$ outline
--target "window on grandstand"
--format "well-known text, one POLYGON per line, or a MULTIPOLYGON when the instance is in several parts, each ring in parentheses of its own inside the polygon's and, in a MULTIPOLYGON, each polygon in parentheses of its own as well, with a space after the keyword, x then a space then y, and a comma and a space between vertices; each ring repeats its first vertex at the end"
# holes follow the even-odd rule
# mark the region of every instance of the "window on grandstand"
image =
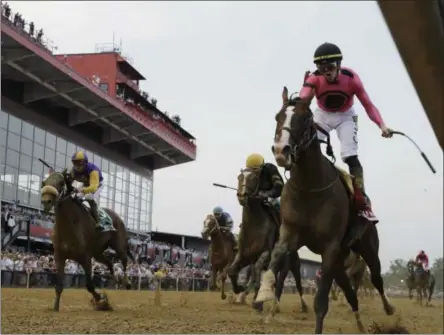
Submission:
POLYGON ((57 152, 58 152, 65 155, 67 152, 67 141, 62 138, 58 137, 57 138, 57 144, 56 148, 57 152))
POLYGON ((45 145, 45 140, 46 134, 45 136, 45 131, 37 127, 35 127, 34 134, 34 142, 36 142, 42 145, 45 145))
POLYGON ((8 130, 18 135, 22 134, 21 133, 21 131, 22 121, 14 116, 10 115, 9 114, 8 125, 8 130))
POLYGON ((10 116, 6 113, 2 111, 0 111, 0 128, 2 128, 7 129, 8 121, 8 116, 10 116))
POLYGON ((13 133, 9 131, 7 137, 8 135, 7 146, 11 149, 15 149, 13 150, 19 151, 20 149, 20 136, 13 133))
POLYGON ((21 133, 22 137, 32 140, 33 140, 34 136, 34 126, 24 121, 22 123, 22 128, 21 133))
POLYGON ((56 136, 50 133, 51 132, 46 132, 46 139, 45 146, 52 149, 53 151, 56 147, 56 136))
POLYGON ((104 172, 108 172, 109 170, 109 161, 105 159, 102 158, 101 165, 102 174, 104 172))
POLYGON ((33 154, 33 145, 31 140, 27 139, 22 137, 21 140, 20 148, 20 152, 29 156, 32 156, 33 154))

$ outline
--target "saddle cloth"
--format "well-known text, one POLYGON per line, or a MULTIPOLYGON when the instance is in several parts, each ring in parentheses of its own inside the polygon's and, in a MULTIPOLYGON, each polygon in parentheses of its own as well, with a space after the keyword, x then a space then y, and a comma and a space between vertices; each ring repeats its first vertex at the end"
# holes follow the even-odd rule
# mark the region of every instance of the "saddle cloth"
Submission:
MULTIPOLYGON (((100 217, 100 223, 99 223, 101 227, 103 232, 108 231, 114 231, 116 230, 113 226, 112 220, 108 213, 102 208, 100 206, 98 209, 99 219, 100 217)), ((82 201, 82 204, 90 213, 91 209, 89 203, 86 201, 82 201)))

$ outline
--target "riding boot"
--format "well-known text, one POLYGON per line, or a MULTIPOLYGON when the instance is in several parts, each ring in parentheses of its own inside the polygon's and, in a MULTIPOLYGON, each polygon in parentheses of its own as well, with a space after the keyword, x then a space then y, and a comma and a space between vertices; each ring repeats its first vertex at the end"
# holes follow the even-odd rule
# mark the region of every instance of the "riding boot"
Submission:
POLYGON ((101 230, 102 228, 100 224, 100 219, 98 211, 98 206, 96 202, 97 201, 90 199, 92 200, 87 200, 90 206, 91 210, 91 214, 96 223, 95 226, 96 229, 101 230))
POLYGON ((371 203, 369 198, 366 194, 364 186, 364 181, 363 170, 361 166, 356 167, 350 167, 350 174, 354 176, 353 181, 356 207, 358 211, 358 215, 363 217, 369 221, 375 224, 379 222, 379 221, 374 214, 371 207, 371 203))

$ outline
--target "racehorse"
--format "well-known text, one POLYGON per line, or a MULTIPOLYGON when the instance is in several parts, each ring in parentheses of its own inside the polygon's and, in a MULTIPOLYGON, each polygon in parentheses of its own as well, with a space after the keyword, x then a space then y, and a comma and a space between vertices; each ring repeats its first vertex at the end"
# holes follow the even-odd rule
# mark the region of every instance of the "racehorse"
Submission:
MULTIPOLYGON (((239 249, 235 258, 228 271, 233 284, 233 291, 237 294, 242 292, 242 299, 254 288, 256 297, 259 289, 261 272, 269 263, 272 250, 278 238, 278 233, 279 219, 270 213, 269 202, 262 197, 257 197, 257 191, 259 187, 259 176, 257 172, 251 169, 243 169, 238 177, 237 199, 242 208, 242 221, 241 230, 239 236, 239 249), (240 287, 237 283, 237 277, 240 270, 248 264, 254 264, 249 283, 246 288, 240 287)), ((286 276, 290 268, 295 277, 301 301, 302 311, 307 311, 306 303, 303 298, 303 293, 300 274, 300 261, 296 250, 286 255, 288 260, 283 259, 277 266, 278 272, 284 270, 283 274, 279 278, 279 285, 283 285, 286 276), (287 261, 291 264, 286 267, 287 261)), ((253 303, 253 307, 260 311, 262 311, 263 303, 253 303)))
MULTIPOLYGON (((379 239, 377 230, 374 224, 369 224, 365 219, 358 217, 352 194, 353 190, 349 182, 351 177, 341 173, 322 153, 320 143, 317 139, 318 128, 313 120, 313 115, 309 107, 310 102, 299 98, 289 99, 286 86, 282 92, 283 106, 275 118, 276 122, 275 141, 272 150, 278 165, 290 171, 290 177, 284 187, 281 197, 281 217, 280 238, 273 251, 268 271, 264 274, 257 301, 274 300, 272 289, 276 279, 277 267, 289 248, 296 250, 306 245, 311 251, 322 256, 322 275, 319 289, 316 294, 314 308, 316 316, 315 333, 322 333, 324 319, 328 311, 329 300, 328 295, 334 279, 343 292, 354 313, 357 325, 360 331, 364 331, 360 316, 357 296, 350 283, 345 271, 344 262, 351 248, 362 256, 370 268, 372 281, 380 294, 386 314, 392 315, 394 310, 385 294, 381 272, 381 266, 378 254, 379 248, 379 239)), ((327 135, 327 154, 334 155, 327 135)))
POLYGON ((104 251, 109 247, 115 251, 117 258, 121 260, 125 274, 123 280, 129 290, 131 285, 126 275, 128 256, 135 261, 129 249, 127 233, 123 222, 115 212, 109 209, 104 209, 111 219, 115 231, 97 231, 95 227, 95 221, 87 208, 78 199, 73 197, 74 190, 70 176, 65 169, 62 173, 53 171, 41 185, 41 201, 45 212, 49 212, 54 207, 55 223, 52 238, 57 272, 56 277, 54 310, 59 312, 61 294, 63 290, 65 261, 71 258, 83 267, 86 277, 86 288, 93 297, 91 302, 96 310, 105 310, 111 308, 106 294, 97 292, 91 276, 92 270, 91 258, 106 265, 113 276, 114 274, 113 265, 109 257, 104 255, 104 251))
MULTIPOLYGON (((420 262, 416 262, 413 267, 410 260, 407 265, 408 268, 410 281, 414 280, 414 288, 416 288, 417 294, 417 299, 422 307, 423 303, 423 296, 426 300, 426 306, 431 302, 431 298, 434 292, 435 280, 434 276, 428 271, 425 270, 423 264, 420 262), (415 270, 412 271, 412 267, 415 270)), ((409 298, 411 295, 411 291, 409 286, 409 298)))
POLYGON ((408 276, 406 280, 406 284, 408 289, 409 295, 409 299, 412 299, 413 297, 413 291, 416 287, 415 280, 415 261, 413 260, 409 260, 407 264, 407 266, 408 276))
POLYGON ((201 234, 204 239, 211 238, 211 249, 210 254, 212 274, 211 283, 211 289, 215 289, 216 287, 217 278, 219 277, 221 284, 221 299, 226 300, 225 287, 225 282, 227 277, 226 270, 230 264, 231 264, 235 257, 234 248, 231 238, 227 237, 221 230, 217 220, 212 214, 209 214, 204 221, 201 234))

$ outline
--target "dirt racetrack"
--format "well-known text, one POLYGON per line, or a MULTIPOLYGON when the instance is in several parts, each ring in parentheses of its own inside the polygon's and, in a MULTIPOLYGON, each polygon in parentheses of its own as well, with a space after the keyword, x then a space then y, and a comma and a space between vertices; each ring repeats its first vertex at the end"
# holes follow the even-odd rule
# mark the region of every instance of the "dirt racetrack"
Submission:
MULTIPOLYGON (((313 296, 305 296, 310 308, 309 314, 301 314, 299 299, 296 295, 287 294, 282 297, 281 311, 270 324, 264 324, 260 315, 248 305, 234 305, 221 300, 218 293, 162 292, 161 301, 163 306, 157 307, 154 302, 154 292, 142 291, 107 291, 109 298, 114 310, 109 312, 93 311, 89 303, 90 297, 87 291, 78 289, 65 290, 62 297, 60 313, 51 312, 54 295, 54 289, 28 289, 4 288, 2 292, 2 304, 1 313, 2 333, 111 333, 115 334, 134 333, 288 333, 313 333, 314 329, 313 296)), ((434 300, 432 307, 421 307, 415 303, 406 299, 391 299, 396 308, 396 315, 388 318, 383 312, 379 298, 361 299, 361 317, 365 327, 370 327, 373 322, 394 324, 398 318, 401 324, 411 333, 443 333, 443 305, 441 300, 434 300)), ((324 333, 357 333, 354 319, 349 307, 341 302, 331 302, 324 329, 324 333)))

